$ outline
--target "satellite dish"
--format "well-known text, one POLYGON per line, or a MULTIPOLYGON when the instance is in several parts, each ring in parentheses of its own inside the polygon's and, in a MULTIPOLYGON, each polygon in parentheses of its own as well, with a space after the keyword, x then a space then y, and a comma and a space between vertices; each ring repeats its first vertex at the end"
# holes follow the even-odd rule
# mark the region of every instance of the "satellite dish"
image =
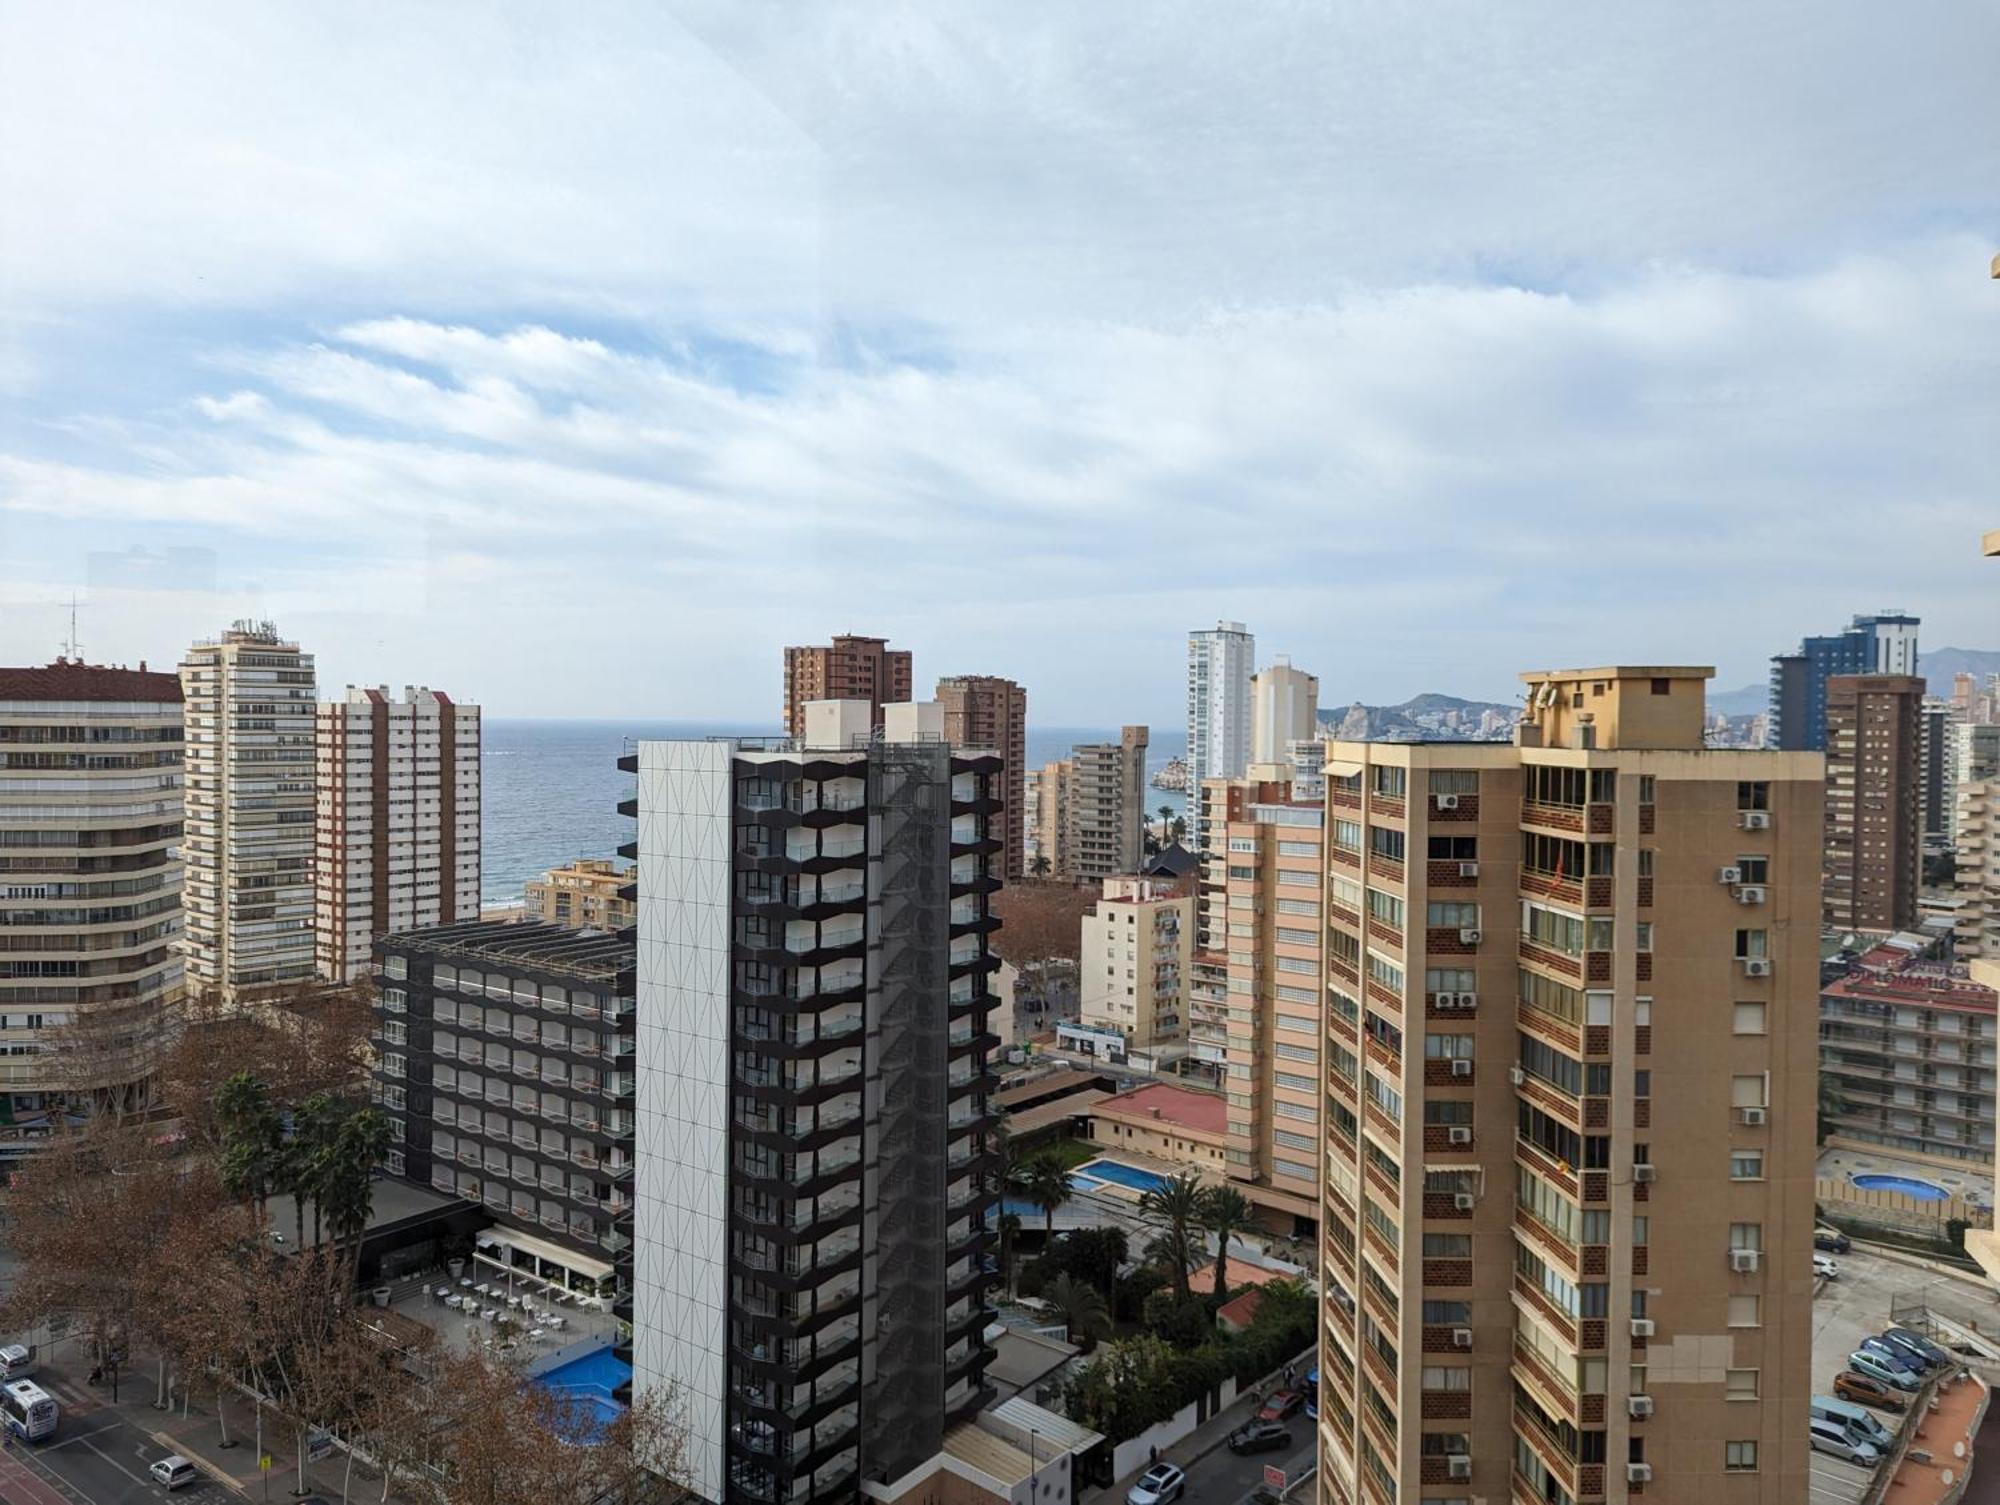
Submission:
POLYGON ((1948 1488, 1954 1481, 1954 1471, 1950 1469, 1946 1469, 1941 1472, 1941 1483, 1948 1488))
POLYGON ((1953 1457, 1962 1459, 1966 1453, 1966 1446, 1965 1442, 1961 1440, 1954 1443, 1953 1448, 1953 1457))

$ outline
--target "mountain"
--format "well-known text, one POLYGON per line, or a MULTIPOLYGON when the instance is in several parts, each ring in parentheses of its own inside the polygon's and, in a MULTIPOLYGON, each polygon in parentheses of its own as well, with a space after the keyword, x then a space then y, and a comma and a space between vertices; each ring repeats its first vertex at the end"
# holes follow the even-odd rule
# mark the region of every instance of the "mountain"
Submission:
POLYGON ((1395 706, 1368 706, 1358 701, 1343 709, 1323 708, 1320 715, 1321 725, 1333 736, 1351 740, 1407 741, 1420 739, 1507 740, 1520 711, 1517 705, 1471 700, 1427 691, 1395 706))
POLYGON ((2000 650, 1974 650, 1947 647, 1919 653, 1919 672, 1927 679, 1929 694, 1947 696, 1951 693, 1953 676, 1959 673, 1971 673, 1982 681, 1985 677, 2000 672, 2000 650))
POLYGON ((1710 692, 1706 697, 1706 707, 1711 714, 1723 714, 1731 716, 1752 715, 1768 709, 1769 689, 1768 684, 1754 684, 1731 690, 1710 692))

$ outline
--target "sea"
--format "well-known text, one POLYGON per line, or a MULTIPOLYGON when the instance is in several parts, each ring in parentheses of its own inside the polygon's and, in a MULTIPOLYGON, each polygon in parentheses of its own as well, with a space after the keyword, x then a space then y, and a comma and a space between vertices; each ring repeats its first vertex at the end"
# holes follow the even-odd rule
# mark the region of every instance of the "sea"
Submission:
MULTIPOLYGON (((617 846, 636 837, 635 823, 617 813, 616 802, 631 795, 633 779, 616 768, 616 761, 636 740, 778 734, 780 727, 708 722, 513 719, 483 717, 482 903, 491 907, 519 901, 526 881, 576 858, 615 858, 617 846)), ((1031 727, 1027 736, 1027 763, 1032 769, 1064 756, 1074 744, 1117 740, 1117 728, 1031 727)), ((1185 752, 1185 729, 1151 728, 1148 777, 1185 752)), ((1155 814, 1162 805, 1184 814, 1185 796, 1179 792, 1148 788, 1147 810, 1155 814)))

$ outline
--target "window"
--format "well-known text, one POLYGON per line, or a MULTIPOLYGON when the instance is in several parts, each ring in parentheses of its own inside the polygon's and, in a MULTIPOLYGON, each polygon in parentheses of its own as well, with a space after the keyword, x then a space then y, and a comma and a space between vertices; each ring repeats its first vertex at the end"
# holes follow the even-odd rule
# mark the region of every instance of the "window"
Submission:
POLYGON ((1280 1041, 1275 1044, 1276 1055, 1280 1058, 1294 1061, 1309 1065, 1317 1065, 1317 1050, 1311 1046, 1280 1041))
POLYGON ((1539 944, 1576 957, 1584 953, 1586 925, 1584 919, 1529 901, 1521 903, 1521 932, 1524 937, 1539 944))
POLYGON ((1590 990, 1585 992, 1585 1022, 1592 1026, 1609 1026, 1612 1022, 1614 995, 1610 991, 1590 990))
POLYGON ((1469 1101, 1426 1098, 1423 1106, 1424 1112, 1423 1122, 1428 1126, 1470 1126, 1473 1122, 1473 1104, 1469 1101))
POLYGON ((1761 1223, 1732 1223, 1730 1230, 1730 1249, 1735 1250, 1761 1250, 1761 1223))
POLYGON ((1368 973, 1371 979, 1399 995, 1404 988, 1404 973, 1400 967, 1371 952, 1368 958, 1368 973))
POLYGON ((1312 1078, 1284 1072, 1274 1072, 1275 1085, 1291 1090, 1307 1093, 1315 1092, 1318 1088, 1318 1083, 1312 1078))
POLYGON ((1589 770, 1589 800, 1594 803, 1606 803, 1614 801, 1616 796, 1616 769, 1601 768, 1589 770))
POLYGON ((1426 991, 1431 993, 1446 992, 1456 993, 1476 991, 1476 971, 1470 968, 1431 968, 1426 970, 1426 991))
POLYGON ((1756 1400, 1759 1394, 1759 1371, 1755 1369, 1725 1369, 1725 1399, 1731 1401, 1756 1400))
POLYGON ((1642 955, 1652 953, 1654 927, 1653 922, 1641 921, 1635 923, 1635 950, 1642 955))
POLYGON ((1371 825, 1369 829, 1369 846, 1373 855, 1400 863, 1405 857, 1405 835, 1401 830, 1371 825))
POLYGON ((1275 932, 1276 939, 1281 943, 1309 946, 1317 945, 1319 938, 1317 932, 1288 927, 1278 926, 1275 932))
POLYGON ((1764 1176, 1764 1158, 1762 1150, 1735 1150, 1730 1155, 1730 1175, 1732 1180, 1762 1180, 1764 1176))
POLYGON ((1330 877, 1329 882, 1334 903, 1351 911, 1359 912, 1363 905, 1363 889, 1360 883, 1336 874, 1330 877))
POLYGON ((1433 928, 1477 928, 1479 924, 1479 908, 1478 904, 1430 902, 1427 907, 1427 924, 1433 928))
POLYGON ((1632 1241, 1636 1247, 1646 1247, 1649 1243, 1649 1234, 1650 1224, 1649 1217, 1645 1215, 1635 1215, 1632 1220, 1632 1241))
POLYGON ((1367 911, 1370 917, 1394 928, 1403 926, 1405 910, 1404 901, 1399 897, 1370 886, 1366 893, 1367 911))
POLYGON ((1754 1328, 1761 1325, 1760 1296, 1756 1294, 1728 1296, 1727 1326, 1754 1328))
POLYGON ((1764 885, 1768 883, 1769 858, 1763 855, 1739 855, 1734 862, 1741 872, 1741 882, 1751 885, 1764 885))
POLYGON ((1318 972, 1317 964, 1309 959, 1281 955, 1275 958, 1276 971, 1297 974, 1312 974, 1318 972))
POLYGON ((1581 1023, 1584 1017, 1584 995, 1582 991, 1521 967, 1518 971, 1518 995, 1521 1003, 1569 1023, 1581 1023))
POLYGON ((1767 1086, 1766 1076, 1760 1074, 1733 1075, 1731 1102, 1735 1108, 1767 1106, 1766 1098, 1767 1086))
POLYGON ((408 962, 406 956, 391 954, 384 956, 382 964, 382 974, 386 977, 398 979, 406 978, 408 974, 408 962))
POLYGON ((1424 1041, 1424 1052, 1426 1059, 1472 1059, 1474 1052, 1474 1036, 1465 1034, 1427 1034, 1424 1041))
POLYGON ((1282 856, 1317 858, 1320 850, 1318 842, 1282 840, 1278 844, 1278 854, 1282 856))
POLYGON ((1227 870, 1228 879, 1239 881, 1254 880, 1257 874, 1257 869, 1253 866, 1230 865, 1227 870))
POLYGON ((1748 960, 1763 959, 1767 957, 1767 933, 1760 929, 1740 929, 1735 932, 1735 955, 1738 960, 1748 960))
POLYGON ((1770 784, 1765 781, 1739 781, 1737 785, 1737 809, 1742 810, 1764 811, 1769 809, 1770 784))
POLYGON ((1407 780, 1407 771, 1404 767, 1378 764, 1371 768, 1371 787, 1375 795, 1393 798, 1401 798, 1406 794, 1407 780))
POLYGON ((1318 902, 1291 898, 1279 898, 1276 903, 1277 914, 1310 918, 1317 918, 1320 912, 1320 908, 1318 902))
POLYGON ((1428 789, 1431 794, 1477 795, 1479 786, 1479 773, 1474 769, 1432 769, 1428 775, 1428 789))
POLYGON ((1656 803, 1656 776, 1648 774, 1643 774, 1638 777, 1638 802, 1643 805, 1650 805, 1656 803))
POLYGON ((1471 1388, 1471 1369, 1467 1366, 1426 1366, 1421 1369, 1420 1388, 1425 1391, 1468 1392, 1471 1388))
POLYGON ((1532 833, 1523 833, 1522 866, 1532 873, 1576 880, 1584 876, 1585 852, 1583 843, 1563 838, 1532 833))
POLYGON ((1430 835, 1427 842, 1427 857, 1432 860, 1455 861, 1472 861, 1477 859, 1477 838, 1470 836, 1448 836, 1430 835))
POLYGON ((1755 1439, 1725 1442, 1725 1469, 1729 1472, 1756 1472, 1758 1468, 1758 1443, 1755 1439))
POLYGON ((1254 838, 1238 837, 1230 837, 1227 843, 1227 851, 1231 853, 1240 853, 1255 854, 1258 848, 1258 843, 1254 838))
POLYGON ((1762 1035, 1766 1033, 1766 1005, 1762 1002, 1736 1002, 1734 1006, 1734 1033, 1741 1035, 1762 1035))
POLYGON ((1426 1232, 1422 1237, 1422 1255, 1426 1258, 1469 1259, 1472 1252, 1472 1237, 1468 1234, 1426 1232))
POLYGON ((1530 803, 1581 808, 1586 802, 1588 783, 1585 769, 1535 765, 1524 769, 1524 798, 1530 803))
POLYGON ((1341 819, 1334 821, 1334 846, 1345 850, 1359 851, 1362 843, 1362 828, 1359 822, 1341 819))
POLYGON ((1671 692, 1671 679, 1664 677, 1653 677, 1650 681, 1650 691, 1653 696, 1668 696, 1671 692))

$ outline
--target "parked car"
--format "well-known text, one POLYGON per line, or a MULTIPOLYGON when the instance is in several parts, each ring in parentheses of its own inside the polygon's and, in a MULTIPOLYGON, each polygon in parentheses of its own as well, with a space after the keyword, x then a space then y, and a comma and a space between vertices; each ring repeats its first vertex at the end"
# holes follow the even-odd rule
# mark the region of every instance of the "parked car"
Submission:
POLYGON ((1872 1445, 1855 1439, 1843 1428, 1834 1423, 1814 1419, 1811 1423, 1811 1449, 1870 1468, 1879 1460, 1880 1454, 1872 1445))
POLYGON ((149 1466, 149 1473, 154 1481, 170 1492, 182 1487, 200 1482, 201 1476, 191 1461, 177 1454, 172 1454, 157 1460, 149 1466))
POLYGON ((1907 1394, 1914 1393, 1920 1388, 1921 1382, 1914 1374, 1873 1351, 1857 1350, 1848 1356, 1848 1367, 1854 1371, 1882 1382, 1897 1391, 1907 1394))
POLYGON ((1883 1382, 1851 1370, 1837 1374, 1833 1382, 1834 1394, 1839 1398, 1894 1413, 1903 1413, 1907 1408, 1907 1401, 1883 1382))
POLYGON ((1890 1329, 1870 1340, 1864 1340, 1864 1346, 1874 1343, 1885 1345, 1903 1357, 1921 1372, 1927 1372, 1941 1367, 1946 1359, 1934 1358, 1928 1350, 1932 1345, 1924 1344, 1920 1347, 1918 1341, 1894 1329, 1890 1329))
POLYGON ((1319 1369, 1315 1367, 1307 1375, 1305 1381, 1305 1413, 1309 1420, 1318 1420, 1318 1412, 1319 1369))
POLYGON ((1184 1491, 1186 1480, 1184 1471, 1172 1463, 1153 1463, 1130 1489, 1126 1497, 1127 1505, 1164 1505, 1179 1498, 1184 1491))
POLYGON ((1862 1351, 1875 1354, 1882 1362, 1900 1368, 1919 1382, 1927 1374, 1931 1366, 1907 1350, 1879 1336, 1871 1336, 1862 1339, 1859 1346, 1862 1351))
POLYGON ((1232 1453, 1245 1454, 1276 1450, 1290 1447, 1292 1440, 1291 1432, 1282 1424, 1274 1421, 1252 1421, 1232 1431, 1227 1438, 1227 1445, 1232 1453))
POLYGON ((1835 1260, 1823 1253, 1815 1253, 1813 1257, 1813 1265, 1816 1278, 1835 1280, 1839 1279, 1839 1266, 1835 1260))
POLYGON ((1949 1350, 1921 1334, 1905 1327, 1893 1327, 1884 1331, 1884 1336, 1899 1339, 1911 1345, 1940 1365, 1949 1365, 1957 1362, 1957 1357, 1949 1350))
POLYGON ((1305 1398, 1299 1391, 1287 1389, 1277 1391, 1268 1397, 1263 1406, 1257 1413, 1256 1419, 1260 1421, 1284 1421, 1301 1409, 1305 1398))
POLYGON ((1815 1249, 1838 1254, 1848 1253, 1851 1249, 1851 1241, 1848 1236, 1836 1229, 1823 1225, 1815 1228, 1814 1243, 1815 1249))

